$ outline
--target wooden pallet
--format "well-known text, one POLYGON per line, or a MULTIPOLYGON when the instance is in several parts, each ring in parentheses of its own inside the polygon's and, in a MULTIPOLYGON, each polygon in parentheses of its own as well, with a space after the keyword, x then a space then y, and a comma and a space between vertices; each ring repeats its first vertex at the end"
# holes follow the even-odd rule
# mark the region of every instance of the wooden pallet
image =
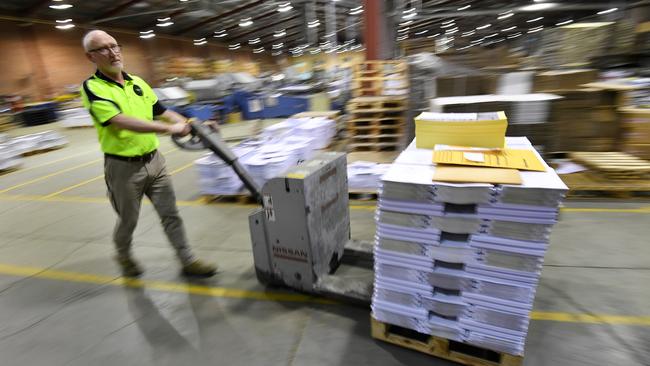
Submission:
POLYGON ((398 142, 384 142, 380 143, 374 142, 368 143, 352 143, 348 145, 348 152, 372 152, 393 151, 397 151, 401 149, 402 144, 398 142))
POLYGON ((406 110, 408 101, 405 97, 401 97, 397 96, 393 97, 359 97, 351 99, 347 104, 347 110, 351 112, 357 111, 385 109, 394 110, 406 110))
POLYGON ((562 175, 560 177, 563 181, 570 189, 566 197, 572 198, 604 196, 616 198, 629 198, 637 196, 646 196, 650 195, 650 181, 646 180, 613 180, 593 172, 582 172, 570 174, 562 175))
POLYGON ((60 146, 42 149, 35 150, 29 151, 23 154, 23 156, 31 156, 45 153, 56 150, 60 149, 66 146, 67 145, 62 145, 60 146))
POLYGON ((591 168, 601 173, 611 179, 642 179, 650 175, 650 161, 641 159, 629 154, 620 152, 573 152, 568 155, 576 162, 591 168))
POLYGON ((371 334, 373 338, 406 348, 418 351, 436 357, 456 362, 460 364, 474 366, 521 366, 523 363, 523 356, 512 355, 466 344, 435 336, 420 333, 401 327, 381 322, 371 318, 371 334))

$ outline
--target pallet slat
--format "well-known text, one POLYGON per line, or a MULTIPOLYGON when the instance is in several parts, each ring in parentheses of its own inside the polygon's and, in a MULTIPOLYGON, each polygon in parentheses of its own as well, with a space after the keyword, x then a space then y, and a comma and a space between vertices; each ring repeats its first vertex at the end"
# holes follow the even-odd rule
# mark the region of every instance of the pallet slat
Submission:
POLYGON ((443 338, 430 335, 426 335, 412 331, 408 331, 403 333, 416 333, 417 337, 411 337, 394 332, 393 330, 405 330, 407 329, 381 322, 371 317, 371 334, 373 338, 396 345, 421 352, 436 357, 456 362, 464 365, 475 366, 521 366, 523 362, 524 357, 490 350, 484 348, 467 345, 443 338))

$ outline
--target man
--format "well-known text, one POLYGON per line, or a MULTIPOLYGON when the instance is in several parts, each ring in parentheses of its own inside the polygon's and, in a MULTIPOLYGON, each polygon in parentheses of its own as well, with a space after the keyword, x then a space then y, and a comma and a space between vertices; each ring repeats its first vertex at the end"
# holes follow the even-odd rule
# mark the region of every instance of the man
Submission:
POLYGON ((166 170, 164 158, 157 150, 159 143, 156 133, 166 133, 184 136, 191 132, 186 118, 162 106, 150 86, 138 77, 124 73, 121 47, 112 36, 103 31, 95 30, 84 35, 83 44, 87 58, 96 65, 98 71, 83 83, 81 90, 83 102, 93 118, 101 147, 105 155, 104 166, 105 178, 111 203, 118 216, 113 235, 117 251, 116 259, 125 277, 139 277, 143 272, 139 264, 133 259, 131 251, 133 233, 137 224, 143 194, 150 199, 161 220, 164 230, 182 265, 182 274, 189 276, 209 277, 216 273, 216 267, 196 259, 187 243, 184 227, 176 206, 176 200, 170 177, 166 170), (159 122, 153 118, 159 118, 169 123, 159 122))

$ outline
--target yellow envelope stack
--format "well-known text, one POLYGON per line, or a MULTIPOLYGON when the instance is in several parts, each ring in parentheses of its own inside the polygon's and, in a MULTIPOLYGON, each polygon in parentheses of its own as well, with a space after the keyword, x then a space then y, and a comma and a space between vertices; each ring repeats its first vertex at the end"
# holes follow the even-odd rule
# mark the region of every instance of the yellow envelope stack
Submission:
POLYGON ((476 113, 435 113, 425 112, 416 117, 415 122, 416 145, 418 148, 433 149, 437 144, 474 147, 495 148, 505 148, 505 135, 507 127, 507 119, 504 111, 498 112, 476 113))

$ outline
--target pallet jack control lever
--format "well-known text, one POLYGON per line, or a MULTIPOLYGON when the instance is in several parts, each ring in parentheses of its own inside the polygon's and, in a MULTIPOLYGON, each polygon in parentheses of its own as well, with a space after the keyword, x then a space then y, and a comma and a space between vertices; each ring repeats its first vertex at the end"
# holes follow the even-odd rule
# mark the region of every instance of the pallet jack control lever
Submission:
POLYGON ((200 150, 209 149, 214 153, 232 168, 258 202, 261 202, 261 188, 254 180, 249 173, 239 161, 237 157, 223 140, 218 131, 211 122, 196 120, 189 122, 191 128, 190 137, 186 139, 172 134, 172 141, 182 149, 195 151, 200 150))

